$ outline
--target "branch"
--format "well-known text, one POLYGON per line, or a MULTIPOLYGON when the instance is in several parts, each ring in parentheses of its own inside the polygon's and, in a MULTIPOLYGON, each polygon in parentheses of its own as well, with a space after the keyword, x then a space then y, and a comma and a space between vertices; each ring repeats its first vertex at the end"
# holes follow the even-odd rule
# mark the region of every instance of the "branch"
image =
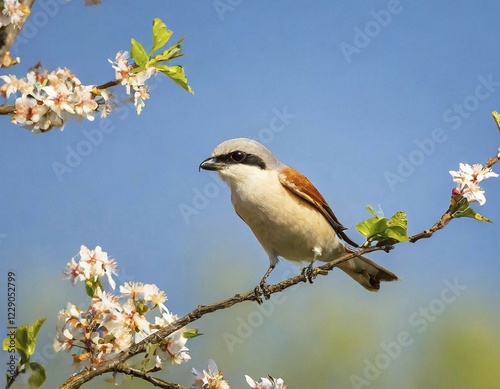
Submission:
POLYGON ((11 114, 15 112, 15 108, 14 105, 8 104, 4 105, 0 105, 0 115, 6 115, 11 114))
MULTIPOLYGON (((70 377, 56 389, 75 389, 96 377, 105 373, 120 370, 124 362, 134 356, 145 351, 148 344, 155 344, 160 342, 174 332, 195 321, 207 314, 232 307, 232 306, 245 301, 258 301, 254 290, 241 294, 237 294, 227 299, 212 304, 204 305, 199 305, 198 307, 169 325, 152 334, 133 346, 126 352, 118 356, 117 359, 109 361, 93 366, 89 369, 84 370, 70 377)), ((384 245, 382 246, 373 246, 362 248, 355 252, 344 255, 333 261, 313 269, 313 276, 323 275, 337 267, 341 264, 357 256, 377 251, 389 251, 393 246, 384 245)), ((282 281, 274 285, 270 285, 268 289, 270 295, 281 292, 293 286, 302 282, 307 282, 308 278, 305 274, 301 274, 282 281)))
POLYGON ((107 89, 114 86, 119 85, 121 82, 121 80, 114 80, 110 81, 98 86, 96 86, 96 89, 107 89))
MULTIPOLYGON (((129 350, 119 355, 116 359, 99 364, 74 375, 61 384, 57 389, 75 389, 97 376, 108 372, 117 371, 139 377, 155 384, 157 382, 167 386, 159 386, 165 388, 182 389, 182 387, 151 377, 139 370, 128 367, 124 362, 132 357, 146 351, 147 344, 158 344, 174 332, 197 320, 207 314, 228 308, 245 301, 259 301, 254 290, 241 294, 237 294, 227 299, 211 304, 198 306, 198 307, 169 325, 150 335, 137 344, 131 346, 129 350)), ((368 241, 360 248, 354 252, 346 254, 330 262, 313 269, 312 279, 319 275, 326 275, 332 270, 350 259, 376 251, 390 252, 399 241, 391 241, 389 245, 381 242, 374 246, 368 241)), ((436 232, 444 228, 453 218, 454 207, 451 203, 448 209, 434 225, 428 229, 409 237, 409 241, 414 243, 421 239, 430 238, 436 232)), ((308 276, 304 273, 289 278, 268 287, 269 296, 283 291, 290 287, 302 282, 308 282, 308 276)), ((499 156, 489 159, 485 166, 489 168, 499 161, 499 156)))
POLYGON ((158 378, 151 376, 141 370, 132 368, 124 363, 120 363, 115 369, 115 371, 126 374, 136 377, 140 378, 154 385, 154 386, 166 389, 186 389, 184 386, 172 383, 167 382, 158 378))
MULTIPOLYGON (((9 51, 16 38, 22 27, 23 26, 17 27, 12 24, 10 24, 1 28, 0 29, 0 68, 4 67, 3 66, 3 60, 6 55, 9 51)), ((31 9, 31 8, 35 0, 21 0, 20 3, 27 7, 31 9)))
POLYGON ((11 376, 7 374, 7 382, 6 389, 12 388, 11 387, 15 382, 17 378, 22 372, 22 371, 18 369, 20 368, 16 368, 16 369, 15 373, 11 376))

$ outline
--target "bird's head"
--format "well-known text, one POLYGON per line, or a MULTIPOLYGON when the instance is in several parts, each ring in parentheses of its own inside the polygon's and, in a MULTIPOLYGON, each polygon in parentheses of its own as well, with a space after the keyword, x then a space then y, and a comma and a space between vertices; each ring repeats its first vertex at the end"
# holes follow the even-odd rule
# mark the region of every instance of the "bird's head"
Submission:
POLYGON ((231 186, 243 180, 251 179, 251 177, 264 171, 278 170, 284 166, 274 156, 267 148, 260 143, 254 140, 246 138, 237 138, 224 141, 215 148, 210 157, 206 159, 199 165, 199 169, 209 170, 218 172, 221 178, 231 186))

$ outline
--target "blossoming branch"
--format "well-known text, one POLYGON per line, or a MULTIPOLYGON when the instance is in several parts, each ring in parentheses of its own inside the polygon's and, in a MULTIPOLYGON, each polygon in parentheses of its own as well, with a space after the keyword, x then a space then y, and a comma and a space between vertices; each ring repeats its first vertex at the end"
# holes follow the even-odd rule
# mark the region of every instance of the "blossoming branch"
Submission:
POLYGON ((110 113, 118 105, 114 95, 107 89, 117 85, 124 85, 126 93, 133 101, 137 114, 140 114, 150 96, 146 81, 159 73, 163 73, 187 91, 193 93, 187 81, 183 68, 179 65, 166 65, 167 62, 183 55, 181 45, 183 38, 164 50, 164 47, 173 34, 160 19, 153 19, 153 46, 148 54, 141 43, 131 39, 131 57, 134 62, 129 63, 130 57, 128 51, 118 52, 114 60, 108 60, 115 71, 115 80, 99 85, 82 85, 81 81, 67 68, 59 68, 49 72, 39 64, 30 69, 25 77, 18 78, 14 75, 4 75, 0 77, 4 83, 0 88, 0 95, 8 102, 13 100, 13 104, 0 106, 0 114, 10 114, 12 124, 18 124, 35 133, 47 132, 55 127, 63 129, 68 120, 93 120, 98 113, 102 118, 110 113))

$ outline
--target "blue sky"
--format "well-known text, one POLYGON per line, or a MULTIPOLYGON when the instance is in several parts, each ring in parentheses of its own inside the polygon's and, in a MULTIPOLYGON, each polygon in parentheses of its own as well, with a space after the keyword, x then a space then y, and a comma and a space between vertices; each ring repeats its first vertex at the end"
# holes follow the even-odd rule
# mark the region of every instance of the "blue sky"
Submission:
MULTIPOLYGON (((161 17, 174 32, 174 39, 186 36, 183 46, 186 56, 179 59, 196 94, 190 95, 166 78, 157 77, 143 113, 138 117, 129 105, 103 122, 69 122, 64 130, 37 135, 10 124, 7 117, 0 118, 2 137, 0 144, 0 216, 0 269, 14 271, 17 275, 19 323, 49 315, 44 341, 48 345, 56 314, 70 297, 75 301, 83 295, 61 278, 61 270, 82 244, 101 247, 116 259, 123 271, 121 281, 131 280, 155 283, 167 293, 171 310, 183 315, 200 303, 209 303, 253 288, 268 267, 267 257, 250 231, 233 212, 228 191, 211 172, 198 172, 198 166, 222 140, 244 136, 262 141, 283 162, 306 174, 322 193, 355 240, 362 240, 353 225, 369 217, 364 207, 369 203, 389 216, 400 209, 407 212, 412 235, 432 225, 447 208, 453 183, 448 171, 458 169, 459 162, 483 163, 498 151, 500 136, 489 112, 500 108, 499 2, 330 1, 216 1, 193 3, 183 1, 105 2, 96 8, 84 7, 81 1, 38 0, 13 52, 23 63, 9 71, 21 76, 39 60, 46 68, 69 67, 84 84, 102 84, 115 76, 108 60, 120 50, 128 50, 131 37, 149 45, 152 18, 161 17), (90 133, 103 135, 87 154, 75 159, 70 173, 56 174, 53 162, 65 164, 90 133)), ((348 315, 359 310, 378 321, 379 326, 359 327, 371 334, 376 349, 380 339, 391 338, 416 309, 440 295, 446 280, 458 279, 467 287, 464 298, 453 303, 453 311, 467 313, 471 304, 497 315, 490 319, 498 325, 498 254, 500 181, 493 179, 484 182, 487 202, 479 211, 497 223, 492 225, 468 219, 456 220, 429 240, 399 246, 390 254, 376 254, 371 257, 400 276, 403 281, 383 286, 379 294, 369 294, 338 271, 303 291, 305 297, 284 303, 282 308, 300 312, 306 334, 309 330, 306 309, 309 299, 348 315)), ((190 346, 201 350, 190 366, 203 367, 207 358, 214 358, 224 371, 247 372, 256 377, 271 374, 287 376, 286 365, 278 372, 268 371, 266 357, 245 369, 244 354, 236 356, 241 365, 223 366, 229 357, 225 345, 204 349, 203 338, 190 346)), ((300 272, 296 267, 281 263, 270 280, 277 283, 287 271, 300 272)), ((387 369, 384 383, 400 383, 397 371, 387 369)), ((71 362, 58 355, 59 362, 50 358, 47 365, 71 362)), ((348 374, 339 378, 341 387, 349 387, 348 374)), ((411 365, 416 352, 397 363, 411 365)), ((236 324, 230 321, 221 331, 235 331, 236 324)), ((241 315, 256 309, 250 304, 242 306, 241 315)), ((275 323, 281 335, 287 329, 275 323)))

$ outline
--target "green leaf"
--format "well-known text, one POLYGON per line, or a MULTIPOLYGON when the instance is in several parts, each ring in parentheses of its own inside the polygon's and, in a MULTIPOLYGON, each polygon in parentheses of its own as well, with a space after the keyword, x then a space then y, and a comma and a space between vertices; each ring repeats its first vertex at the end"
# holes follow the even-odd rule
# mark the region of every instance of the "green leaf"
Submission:
POLYGON ((182 333, 182 335, 183 337, 188 339, 192 338, 203 335, 197 331, 199 330, 197 329, 191 329, 182 333))
POLYGON ((368 241, 374 240, 377 235, 386 228, 387 219, 380 216, 375 212, 372 206, 368 205, 366 208, 374 217, 359 223, 355 226, 358 231, 364 236, 365 236, 368 241))
POLYGON ((36 348, 36 338, 41 327, 46 319, 42 319, 40 320, 36 320, 33 325, 28 325, 28 324, 20 326, 16 331, 16 352, 21 356, 20 364, 22 365, 28 362, 30 357, 33 355, 36 348))
POLYGON ((190 86, 188 84, 184 71, 183 67, 179 65, 169 66, 155 63, 153 66, 166 75, 179 85, 190 93, 194 93, 190 86))
POLYGON ((152 361, 157 349, 158 349, 159 345, 160 344, 147 344, 146 347, 146 354, 145 354, 143 359, 138 363, 138 367, 144 372, 147 368, 149 363, 152 361))
POLYGON ((184 55, 184 53, 181 53, 182 47, 181 48, 181 43, 185 38, 186 37, 182 37, 174 44, 165 50, 164 51, 163 53, 159 54, 154 57, 155 62, 167 61, 176 58, 180 57, 184 55))
POLYGON ((494 119, 499 130, 500 130, 500 115, 497 111, 493 111, 492 113, 491 111, 491 114, 494 119))
POLYGON ((135 305, 136 306, 136 310, 139 314, 143 315, 147 313, 149 311, 149 307, 141 301, 137 301, 135 305))
POLYGON ((401 242, 410 240, 407 234, 407 219, 406 214, 402 211, 397 212, 389 219, 378 215, 370 205, 367 209, 374 217, 361 222, 356 225, 356 229, 364 236, 366 237, 367 241, 377 241, 381 242, 388 241, 396 241, 401 242))
POLYGON ((28 382, 30 389, 36 389, 42 386, 45 381, 46 381, 46 374, 44 366, 39 363, 35 362, 33 362, 29 364, 29 368, 30 367, 32 372, 28 379, 28 382))
POLYGON ((173 34, 173 31, 168 30, 166 25, 160 18, 155 18, 153 21, 153 46, 150 53, 152 53, 165 45, 173 34))
POLYGON ((406 213, 402 211, 397 211, 391 218, 388 222, 387 235, 390 238, 395 239, 401 242, 410 240, 407 234, 407 218, 406 213))
POLYGON ((32 336, 30 336, 29 325, 21 325, 16 331, 16 352, 21 356, 20 364, 24 364, 29 361, 30 356, 33 354, 36 346, 36 344, 32 336))
POLYGON ((140 68, 144 68, 144 67, 149 60, 149 56, 141 43, 132 38, 131 41, 131 57, 140 68))
POLYGON ((378 214, 377 213, 371 205, 368 205, 366 208, 370 214, 371 213, 375 218, 382 218, 384 217, 378 214))
POLYGON ((7 337, 3 339, 2 345, 2 349, 3 351, 7 351, 9 350, 11 345, 11 341, 10 337, 7 337))
POLYGON ((475 220, 487 222, 492 224, 492 221, 486 217, 478 213, 470 207, 470 204, 466 198, 462 197, 455 206, 454 210, 451 214, 452 217, 455 218, 467 217, 477 219, 475 220))
POLYGON ((46 318, 42 318, 44 319, 39 319, 35 320, 34 324, 33 325, 33 335, 35 340, 38 335, 38 333, 40 329, 46 320, 46 318))

